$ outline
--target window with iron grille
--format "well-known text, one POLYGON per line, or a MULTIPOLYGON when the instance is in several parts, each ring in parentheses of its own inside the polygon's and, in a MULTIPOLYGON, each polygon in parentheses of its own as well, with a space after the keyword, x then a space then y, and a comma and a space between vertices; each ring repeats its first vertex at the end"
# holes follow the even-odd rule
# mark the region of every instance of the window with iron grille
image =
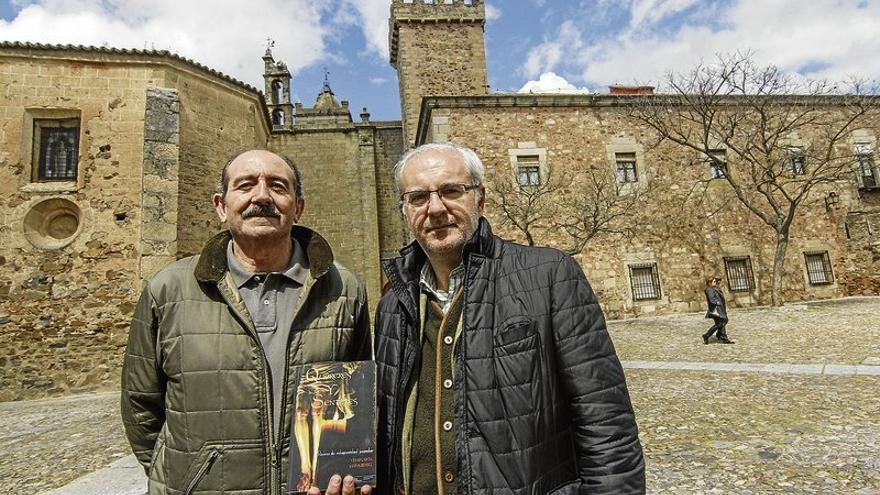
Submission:
POLYGON ((754 289, 754 279, 752 271, 751 263, 749 255, 742 257, 724 257, 728 286, 731 292, 747 292, 754 289))
POLYGON ((711 178, 716 179, 726 178, 727 174, 727 163, 726 150, 721 149, 719 150, 709 150, 708 154, 710 158, 709 162, 711 178))
POLYGON ((517 156, 517 182, 521 187, 532 186, 539 186, 541 183, 540 168, 539 156, 517 156))
POLYGON ((833 283, 833 274, 829 256, 827 251, 811 252, 804 253, 809 283, 812 285, 824 285, 833 283))
POLYGON ((804 175, 806 170, 806 159, 802 148, 793 148, 789 150, 790 154, 789 161, 789 169, 793 175, 797 176, 800 175, 804 175))
POLYGON ((656 263, 646 263, 644 264, 630 265, 629 267, 631 284, 633 299, 637 301, 642 300, 660 299, 661 295, 659 280, 656 263))
POLYGON ((858 163, 857 170, 858 180, 860 188, 872 188, 877 187, 878 182, 875 173, 873 151, 860 151, 857 156, 858 163))
POLYGON ((620 183, 630 183, 637 182, 638 178, 636 166, 636 157, 635 153, 616 153, 615 158, 617 170, 617 181, 620 183))
POLYGON ((77 179, 78 151, 78 145, 80 130, 80 122, 78 118, 72 119, 34 119, 33 156, 35 160, 33 177, 37 181, 72 181, 77 179))

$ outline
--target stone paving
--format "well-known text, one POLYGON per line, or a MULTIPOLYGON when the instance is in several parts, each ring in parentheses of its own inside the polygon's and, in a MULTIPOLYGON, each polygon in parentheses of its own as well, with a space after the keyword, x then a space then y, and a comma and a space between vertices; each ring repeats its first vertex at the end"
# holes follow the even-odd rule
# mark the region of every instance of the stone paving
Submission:
MULTIPOLYGON (((701 315, 677 315, 611 322, 609 327, 620 357, 627 369, 627 378, 646 454, 648 494, 762 494, 767 493, 880 495, 880 374, 873 372, 880 369, 880 298, 853 298, 829 302, 794 304, 785 307, 732 310, 728 333, 737 345, 703 344, 699 335, 709 326, 701 315)), ((0 494, 37 494, 63 485, 129 453, 118 417, 118 393, 112 392, 49 400, 0 404, 0 494)))

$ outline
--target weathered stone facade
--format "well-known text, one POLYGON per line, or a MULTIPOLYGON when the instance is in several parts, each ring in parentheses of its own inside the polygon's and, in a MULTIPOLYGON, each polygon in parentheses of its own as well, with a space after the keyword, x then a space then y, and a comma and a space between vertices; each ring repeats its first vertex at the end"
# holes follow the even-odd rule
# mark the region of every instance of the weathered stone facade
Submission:
MULTIPOLYGON (((705 277, 715 274, 727 278, 724 258, 749 256, 755 285, 752 290, 729 293, 732 305, 768 304, 775 243, 774 232, 740 204, 724 181, 708 181, 706 194, 694 194, 694 187, 710 176, 708 166, 696 167, 679 149, 668 147, 650 148, 656 137, 627 117, 627 99, 604 95, 493 95, 488 97, 433 97, 425 100, 421 133, 425 142, 451 142, 476 149, 487 168, 487 195, 493 195, 491 177, 503 174, 513 177, 516 169, 511 159, 520 150, 543 157, 542 168, 575 173, 590 169, 614 172, 614 152, 631 152, 636 158, 641 181, 650 182, 651 192, 640 207, 632 210, 627 221, 636 226, 630 236, 599 236, 576 256, 599 294, 604 307, 612 318, 656 312, 700 311, 705 305, 703 293, 705 277), (630 265, 655 264, 659 282, 659 297, 640 300, 633 298, 630 265)), ((853 181, 849 180, 820 188, 802 209, 792 228, 793 233, 786 257, 783 290, 785 300, 819 299, 859 293, 875 293, 877 276, 871 274, 871 257, 849 255, 853 243, 862 242, 862 250, 876 249, 877 235, 867 234, 867 217, 852 217, 849 228, 851 241, 846 240, 843 218, 845 212, 869 207, 853 181), (827 252, 836 277, 828 284, 809 284, 804 253, 827 252), (822 199, 832 190, 838 194, 838 204, 828 208, 822 199), (864 288, 861 292, 850 289, 856 278, 864 288), (845 257, 852 268, 843 270, 845 257), (851 270, 859 276, 844 274, 851 270)), ((502 236, 525 242, 524 234, 507 224, 500 209, 488 207, 487 216, 502 236)), ((561 231, 538 227, 537 243, 567 249, 571 240, 561 231)), ((555 200, 565 201, 564 191, 555 200)))
MULTIPOLYGON (((360 273, 375 303, 382 284, 378 257, 399 247, 405 234, 396 211, 396 222, 380 222, 390 208, 387 172, 402 151, 400 122, 371 123, 365 110, 359 123, 352 122, 347 102, 338 103, 327 85, 313 108, 297 104, 297 121, 273 127, 266 102, 258 90, 167 52, 10 44, 0 45, 0 83, 8 97, 0 105, 0 204, 3 223, 0 229, 0 401, 87 390, 116 383, 130 317, 143 280, 174 260, 198 253, 206 239, 222 228, 210 203, 223 165, 235 151, 264 146, 290 155, 302 171, 307 206, 303 222, 329 239, 339 260, 360 273), (44 180, 34 171, 41 146, 34 129, 62 121, 78 124, 76 170, 68 180, 44 180), (381 242, 379 224, 386 225, 381 242)), ((292 109, 287 83, 270 109, 292 109)), ((267 53, 264 57, 274 79, 281 78, 286 69, 267 53)))
POLYGON ((405 143, 411 145, 416 141, 415 133, 418 123, 422 97, 430 95, 483 95, 488 93, 484 40, 485 8, 483 0, 474 0, 466 4, 463 0, 429 3, 414 1, 392 0, 391 11, 390 53, 392 65, 397 68, 405 143))
POLYGON ((166 53, 5 44, 0 49, 0 85, 6 94, 0 106, 0 289, 0 383, 0 400, 82 391, 117 382, 120 359, 127 337, 128 323, 143 279, 169 262, 189 253, 219 226, 208 202, 223 162, 232 150, 246 146, 265 146, 268 133, 265 107, 259 92, 194 63, 166 53), (33 165, 40 146, 34 128, 60 120, 78 122, 78 157, 75 173, 65 180, 39 180, 33 165))
MULTIPOLYGON (((62 394, 116 385, 130 317, 143 280, 173 260, 197 253, 206 239, 222 228, 210 203, 222 166, 234 151, 261 146, 289 155, 302 171, 306 208, 302 223, 329 239, 338 260, 360 273, 374 307, 384 282, 378 263, 409 241, 391 171, 406 147, 427 142, 451 142, 475 148, 490 171, 486 186, 491 199, 495 177, 515 179, 520 159, 534 164, 540 177, 557 170, 575 174, 598 170, 612 173, 617 152, 635 160, 639 186, 650 186, 650 194, 627 218, 635 227, 627 234, 596 237, 577 255, 611 318, 703 309, 704 276, 716 274, 726 278, 729 259, 749 260, 753 287, 729 294, 733 306, 769 303, 774 233, 736 202, 723 182, 707 180, 709 171, 675 148, 649 146, 656 137, 626 117, 627 96, 488 94, 484 43, 485 7, 481 0, 433 2, 391 0, 390 62, 398 69, 402 121, 371 122, 366 108, 354 122, 347 101, 339 101, 326 83, 312 106, 290 102, 290 72, 267 51, 263 56, 266 97, 254 88, 168 52, 0 43, 0 253, 0 401, 62 394), (43 177, 39 156, 43 133, 71 136, 77 124, 76 172, 62 180, 43 177), (652 266, 658 297, 634 298, 633 268, 652 266), (692 194, 696 184, 706 188, 705 194, 692 194)), ((818 189, 795 221, 783 279, 783 296, 787 301, 880 293, 880 191, 844 180, 818 189), (827 252, 829 283, 810 283, 806 259, 821 264, 827 252)), ((490 206, 486 213, 500 235, 522 241, 524 236, 505 222, 498 208, 490 206)), ((537 226, 537 243, 567 248, 570 240, 558 230, 537 226)), ((865 129, 860 139, 873 147, 878 129, 865 129)), ((565 203, 572 193, 563 189, 553 201, 565 203)))

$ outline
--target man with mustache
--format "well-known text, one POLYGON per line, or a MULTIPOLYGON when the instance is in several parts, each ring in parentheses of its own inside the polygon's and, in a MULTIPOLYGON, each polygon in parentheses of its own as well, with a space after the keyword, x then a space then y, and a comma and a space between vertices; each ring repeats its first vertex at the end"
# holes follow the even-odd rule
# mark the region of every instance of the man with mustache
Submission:
POLYGON ((266 150, 250 150, 236 154, 225 166, 212 205, 228 229, 208 240, 200 255, 174 262, 147 281, 132 322, 122 375, 122 417, 131 447, 149 475, 149 494, 236 493, 279 495, 286 491, 292 409, 295 405, 288 373, 293 366, 312 362, 369 360, 372 354, 366 291, 353 273, 334 261, 329 244, 314 231, 297 225, 304 208, 301 176, 289 158, 266 150))
POLYGON ((635 420, 622 369, 607 332, 602 311, 579 265, 569 256, 555 249, 522 246, 495 237, 483 215, 485 199, 483 164, 472 150, 448 144, 427 144, 406 153, 394 168, 403 214, 416 241, 402 249, 400 257, 382 261, 391 289, 378 304, 375 329, 379 418, 377 447, 379 454, 377 488, 386 494, 441 494, 637 494, 645 492, 644 463, 635 420))

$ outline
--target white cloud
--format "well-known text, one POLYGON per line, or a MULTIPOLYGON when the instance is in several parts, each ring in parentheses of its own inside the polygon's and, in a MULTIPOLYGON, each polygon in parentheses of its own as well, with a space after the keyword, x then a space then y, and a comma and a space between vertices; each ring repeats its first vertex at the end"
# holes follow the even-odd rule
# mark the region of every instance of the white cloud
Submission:
POLYGON ((717 54, 738 51, 753 51, 756 63, 763 65, 775 65, 787 71, 800 73, 811 77, 843 80, 855 75, 880 80, 880 35, 880 2, 865 2, 858 0, 734 0, 725 4, 687 0, 633 0, 629 5, 630 23, 619 30, 584 44, 572 21, 566 21, 555 38, 547 39, 530 51, 522 69, 530 78, 538 73, 564 68, 569 72, 577 71, 583 80, 595 85, 607 85, 615 83, 640 83, 657 84, 669 72, 686 72, 702 60, 711 61, 717 54))
POLYGON ((368 50, 380 56, 385 60, 389 60, 388 33, 389 27, 388 20, 390 13, 391 0, 344 0, 345 4, 350 6, 358 12, 360 22, 360 26, 367 43, 368 50))
POLYGON ((630 11, 631 20, 630 25, 631 30, 637 29, 644 24, 653 24, 675 13, 677 13, 697 3, 697 0, 632 0, 630 11))
POLYGON ((561 25, 557 39, 553 40, 547 40, 530 50, 525 63, 522 68, 527 77, 534 77, 542 73, 554 70, 563 60, 563 55, 580 49, 583 45, 581 32, 573 21, 566 21, 561 25))
POLYGON ((485 13, 487 21, 494 21, 499 19, 502 15, 501 9, 493 4, 485 3, 485 13))
POLYGON ((569 82, 564 78, 552 72, 546 72, 541 74, 538 80, 529 80, 524 86, 517 91, 520 93, 590 93, 589 89, 585 87, 579 88, 569 82))
POLYGON ((239 0, 193 0, 181 2, 176 0, 36 0, 25 5, 11 21, 0 20, 0 39, 8 41, 23 41, 58 44, 77 44, 126 48, 145 48, 166 49, 228 74, 257 87, 262 88, 262 55, 266 46, 266 36, 275 40, 274 53, 276 60, 284 60, 293 71, 322 59, 325 50, 324 41, 328 29, 321 25, 321 16, 326 9, 309 0, 252 0, 246 3, 239 0))

